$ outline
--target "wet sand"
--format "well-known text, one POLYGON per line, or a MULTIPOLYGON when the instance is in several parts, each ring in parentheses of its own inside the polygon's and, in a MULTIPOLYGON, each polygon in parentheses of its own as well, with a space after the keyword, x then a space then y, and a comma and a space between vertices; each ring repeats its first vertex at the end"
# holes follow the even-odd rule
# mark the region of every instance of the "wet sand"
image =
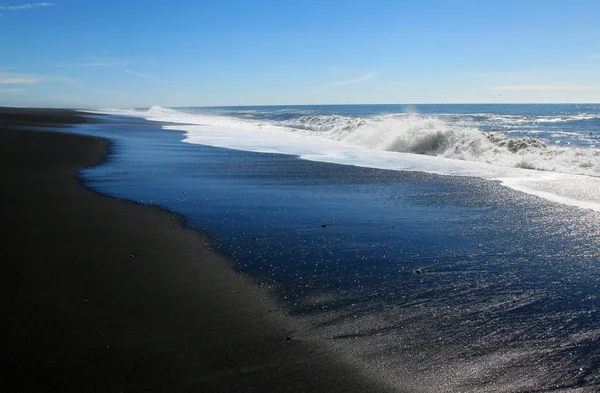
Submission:
POLYGON ((298 327, 280 311, 268 294, 247 278, 235 272, 230 262, 211 250, 210 241, 197 232, 183 228, 179 217, 169 212, 99 195, 81 186, 75 176, 77 169, 100 162, 106 154, 108 143, 100 139, 54 132, 22 131, 17 126, 56 126, 88 121, 71 111, 0 109, 0 172, 2 177, 1 214, 2 261, 0 267, 1 306, 4 311, 0 333, 2 348, 0 386, 1 391, 74 391, 81 392, 174 391, 302 391, 311 392, 384 391, 372 374, 351 364, 337 351, 293 337, 298 327))

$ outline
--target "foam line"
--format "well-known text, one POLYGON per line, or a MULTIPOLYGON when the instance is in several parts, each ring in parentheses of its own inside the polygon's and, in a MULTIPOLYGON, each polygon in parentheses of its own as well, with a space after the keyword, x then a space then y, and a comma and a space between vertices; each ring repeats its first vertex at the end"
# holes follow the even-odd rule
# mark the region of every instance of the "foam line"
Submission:
MULTIPOLYGON (((109 110, 96 113, 142 117, 149 120, 173 123, 162 128, 187 132, 184 142, 247 151, 296 155, 303 159, 340 164, 384 169, 425 172, 444 175, 469 176, 498 181, 510 188, 562 204, 600 211, 600 153, 595 149, 579 149, 546 145, 543 141, 533 138, 510 139, 503 134, 483 132, 467 124, 447 121, 443 116, 423 116, 410 113, 383 115, 366 118, 354 118, 337 115, 304 115, 285 120, 249 120, 224 116, 189 113, 155 106, 147 110, 109 110)), ((572 120, 583 118, 574 116, 572 120)))

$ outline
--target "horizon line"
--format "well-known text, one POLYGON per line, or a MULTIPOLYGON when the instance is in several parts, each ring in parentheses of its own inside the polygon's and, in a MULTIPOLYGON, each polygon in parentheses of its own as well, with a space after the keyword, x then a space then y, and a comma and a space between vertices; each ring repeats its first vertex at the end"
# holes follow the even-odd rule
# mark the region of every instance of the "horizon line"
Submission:
MULTIPOLYGON (((143 106, 111 108, 109 109, 145 109, 154 106, 159 106, 165 108, 218 108, 229 107, 233 108, 238 107, 270 107, 315 106, 372 106, 387 105, 389 106, 396 105, 400 106, 413 105, 500 105, 600 105, 600 102, 505 102, 501 103, 487 102, 449 102, 427 103, 349 103, 327 104, 264 104, 234 105, 202 105, 180 106, 164 106, 159 105, 143 106)), ((65 106, 61 107, 41 106, 8 106, 0 105, 0 108, 5 109, 16 108, 23 109, 32 108, 30 109, 69 110, 102 110, 110 108, 91 107, 69 107, 65 106)))

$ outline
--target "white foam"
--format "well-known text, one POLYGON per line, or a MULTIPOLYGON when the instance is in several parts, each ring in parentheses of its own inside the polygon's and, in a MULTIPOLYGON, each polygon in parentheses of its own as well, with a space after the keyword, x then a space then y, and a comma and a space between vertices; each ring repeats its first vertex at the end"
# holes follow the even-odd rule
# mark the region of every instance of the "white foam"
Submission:
POLYGON ((600 118, 600 116, 586 113, 583 113, 575 115, 570 116, 554 117, 541 117, 535 120, 535 122, 542 123, 561 123, 565 122, 576 121, 596 119, 600 118))
POLYGON ((384 169, 425 172, 444 175, 472 176, 490 180, 498 180, 507 187, 555 202, 600 211, 600 177, 600 152, 590 149, 575 149, 542 146, 537 140, 521 140, 517 145, 502 135, 489 136, 474 128, 460 124, 452 124, 439 117, 430 117, 411 114, 385 115, 367 119, 359 119, 340 116, 309 116, 278 122, 263 122, 189 113, 154 106, 148 110, 108 110, 100 113, 143 117, 149 120, 174 123, 163 129, 186 131, 185 142, 247 151, 296 155, 307 160, 384 169))

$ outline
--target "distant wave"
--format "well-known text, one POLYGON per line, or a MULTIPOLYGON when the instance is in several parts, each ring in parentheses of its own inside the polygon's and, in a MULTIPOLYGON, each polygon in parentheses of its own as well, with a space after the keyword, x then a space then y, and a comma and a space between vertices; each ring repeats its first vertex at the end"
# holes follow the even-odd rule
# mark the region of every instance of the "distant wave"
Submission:
POLYGON ((561 123, 565 122, 578 121, 596 119, 600 119, 600 115, 588 114, 582 113, 584 114, 580 114, 571 116, 547 117, 541 117, 535 120, 536 122, 541 123, 561 123))

